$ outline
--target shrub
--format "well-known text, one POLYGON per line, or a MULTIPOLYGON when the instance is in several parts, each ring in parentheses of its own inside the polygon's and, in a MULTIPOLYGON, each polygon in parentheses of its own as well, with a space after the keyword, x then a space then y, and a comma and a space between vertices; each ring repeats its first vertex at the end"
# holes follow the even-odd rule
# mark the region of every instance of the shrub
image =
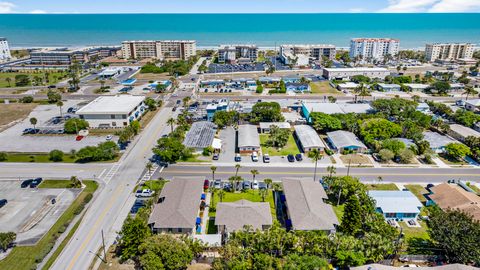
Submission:
POLYGON ((74 118, 67 120, 64 125, 64 127, 65 133, 72 134, 74 134, 83 129, 87 129, 89 127, 89 123, 86 121, 82 119, 74 118))
POLYGON ((0 162, 2 161, 6 161, 8 158, 8 154, 5 152, 0 152, 0 162))
POLYGON ((34 100, 35 99, 31 96, 24 96, 26 97, 21 97, 23 98, 19 99, 19 102, 24 103, 32 103, 34 100))
POLYGON ((385 162, 392 160, 394 158, 394 154, 391 150, 387 149, 381 149, 378 154, 381 160, 385 162))
POLYGON ((58 162, 63 161, 64 153, 62 151, 58 150, 52 150, 49 154, 49 158, 51 161, 58 162))
POLYGON ((401 150, 398 156, 400 162, 405 164, 410 162, 414 157, 415 156, 413 152, 409 149, 405 149, 401 150))

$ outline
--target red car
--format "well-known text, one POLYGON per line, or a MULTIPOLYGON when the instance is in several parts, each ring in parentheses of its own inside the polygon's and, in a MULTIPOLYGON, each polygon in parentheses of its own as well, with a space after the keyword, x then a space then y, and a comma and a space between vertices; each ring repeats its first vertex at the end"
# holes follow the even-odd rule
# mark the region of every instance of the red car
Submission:
POLYGON ((209 187, 209 180, 207 179, 205 179, 204 184, 204 189, 208 189, 209 187))
POLYGON ((80 141, 85 137, 83 136, 79 136, 81 135, 77 136, 76 137, 76 141, 80 141))

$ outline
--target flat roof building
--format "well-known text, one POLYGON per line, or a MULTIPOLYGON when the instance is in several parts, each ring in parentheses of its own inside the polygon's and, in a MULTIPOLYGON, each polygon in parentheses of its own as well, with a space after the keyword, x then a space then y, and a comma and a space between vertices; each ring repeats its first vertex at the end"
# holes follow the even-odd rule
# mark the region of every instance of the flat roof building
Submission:
POLYGON ((337 152, 350 151, 358 152, 362 153, 368 150, 368 149, 362 141, 361 141, 351 132, 340 130, 336 131, 327 133, 329 143, 333 150, 337 152))
POLYGON ((155 233, 193 234, 198 226, 197 218, 199 213, 203 191, 203 178, 178 177, 165 184, 159 196, 159 201, 154 206, 148 221, 149 225, 155 233))
POLYGON ((331 233, 335 231, 339 223, 331 205, 328 204, 324 201, 328 198, 322 185, 309 179, 290 178, 292 179, 282 179, 283 190, 287 216, 286 224, 288 229, 306 231, 316 231, 314 230, 324 231, 331 233))
POLYGON ((336 79, 342 80, 343 79, 349 79, 354 76, 361 75, 368 77, 372 79, 378 78, 379 79, 383 79, 390 74, 390 70, 383 68, 323 68, 323 77, 329 80, 336 79))
POLYGON ((401 86, 397 84, 388 84, 380 83, 378 84, 377 85, 377 90, 382 91, 388 92, 391 91, 399 91, 401 90, 401 86))
POLYGON ((413 83, 409 84, 403 84, 406 86, 411 90, 409 91, 414 91, 423 92, 429 88, 430 88, 430 85, 426 84, 420 84, 413 83))
POLYGON ((215 224, 218 228, 218 233, 231 233, 236 231, 243 230, 247 226, 254 230, 265 230, 271 227, 272 223, 273 223, 270 208, 270 204, 267 202, 253 202, 246 200, 240 200, 235 202, 221 202, 217 203, 216 210, 215 224))
POLYGON ((449 129, 448 134, 453 138, 458 140, 462 142, 465 142, 466 138, 469 137, 480 138, 480 132, 478 132, 468 127, 463 126, 458 124, 452 124, 449 129))
POLYGON ((196 55, 196 40, 138 40, 136 41, 126 41, 122 42, 122 54, 124 59, 137 59, 154 58, 162 60, 187 60, 191 57, 196 55))
POLYGON ((370 104, 356 103, 340 103, 318 102, 313 102, 303 101, 301 110, 305 118, 310 122, 310 114, 314 112, 319 112, 327 114, 334 114, 355 113, 369 113, 373 111, 373 109, 370 104))
POLYGON ((430 188, 431 193, 427 195, 429 200, 426 205, 437 204, 442 210, 453 209, 463 211, 473 216, 474 220, 480 221, 480 197, 474 193, 467 191, 458 185, 452 184, 443 183, 430 188))
POLYGON ((465 108, 473 112, 479 112, 480 110, 480 99, 473 99, 465 101, 465 108))
POLYGON ((447 145, 451 143, 457 143, 458 141, 444 135, 442 135, 436 132, 426 131, 427 132, 423 132, 424 138, 424 140, 429 142, 430 146, 430 150, 431 149, 437 153, 441 153, 445 151, 446 144, 447 145))
POLYGON ((85 63, 96 60, 115 55, 119 49, 118 47, 88 47, 86 48, 67 48, 45 49, 34 50, 30 52, 30 64, 35 65, 49 65, 66 66, 70 65, 75 62, 81 63, 85 63))
POLYGON ((206 121, 201 121, 193 123, 190 129, 185 136, 183 143, 185 147, 194 149, 198 152, 212 145, 217 130, 217 126, 214 123, 206 121))
POLYGON ((238 128, 237 137, 238 145, 238 149, 241 154, 246 154, 260 151, 260 142, 258 130, 256 126, 254 125, 239 125, 238 128))
POLYGON ((275 126, 281 129, 289 129, 291 128, 291 124, 287 122, 260 122, 259 125, 261 134, 262 133, 269 133, 272 126, 275 126))
POLYGON ((416 196, 409 191, 396 191, 390 190, 386 191, 380 190, 371 190, 367 192, 371 198, 375 200, 376 211, 380 213, 387 219, 416 219, 420 212, 420 210, 423 206, 416 196))
POLYGON ((6 61, 10 59, 11 59, 11 54, 9 46, 8 41, 6 38, 0 37, 0 61, 6 61))
POLYGON ((326 146, 317 133, 311 126, 307 125, 297 125, 294 127, 295 131, 295 137, 300 146, 302 151, 306 153, 314 149, 317 149, 323 152, 326 146))
POLYGON ((142 115, 146 112, 146 107, 144 103, 145 96, 121 95, 114 96, 102 96, 97 98, 80 109, 75 113, 82 119, 86 120, 89 124, 91 128, 123 128, 135 120, 140 119, 142 115))
POLYGON ((398 54, 400 47, 400 42, 398 39, 384 38, 355 38, 351 40, 350 49, 350 57, 353 59, 360 58, 369 62, 372 60, 382 60, 388 55, 392 57, 398 54))
POLYGON ((234 63, 238 60, 244 62, 256 62, 258 55, 258 47, 255 45, 239 44, 234 45, 220 45, 218 52, 218 63, 234 63))
POLYGON ((473 59, 473 54, 475 49, 473 44, 469 43, 432 43, 430 44, 426 44, 425 52, 426 60, 432 62, 439 60, 450 60, 469 59, 473 59))

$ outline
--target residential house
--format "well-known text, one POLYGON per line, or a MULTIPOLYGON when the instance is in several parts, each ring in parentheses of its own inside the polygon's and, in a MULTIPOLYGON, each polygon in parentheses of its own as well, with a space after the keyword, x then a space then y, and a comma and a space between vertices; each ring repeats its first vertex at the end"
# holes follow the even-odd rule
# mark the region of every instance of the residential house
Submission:
POLYGON ((275 126, 281 129, 291 129, 291 124, 287 122, 260 122, 259 125, 261 134, 262 133, 269 133, 272 126, 275 126))
POLYGON ((286 88, 287 92, 302 93, 307 92, 311 92, 311 88, 309 83, 294 83, 288 82, 290 83, 286 83, 286 88))
POLYGON ((341 83, 337 85, 337 89, 343 91, 354 91, 359 85, 359 84, 352 82, 344 82, 346 83, 341 83))
POLYGON ((428 198, 427 205, 437 204, 442 210, 454 209, 462 211, 472 215, 475 220, 480 221, 480 196, 472 192, 467 191, 458 185, 452 184, 443 183, 430 188, 430 194, 427 195, 428 198))
POLYGON ((272 219, 272 215, 270 209, 270 204, 267 202, 253 202, 246 200, 240 200, 235 202, 221 202, 217 203, 216 210, 215 224, 218 228, 218 232, 222 234, 231 233, 237 231, 242 230, 247 226, 254 230, 265 230, 271 227, 273 222, 272 219))
POLYGON ((240 125, 238 128, 237 134, 238 148, 239 153, 244 154, 249 154, 254 152, 258 152, 261 150, 260 143, 259 135, 257 127, 253 125, 240 125))
POLYGON ((420 84, 412 83, 410 84, 404 84, 405 86, 409 88, 410 91, 415 92, 423 92, 430 88, 430 85, 426 84, 420 84))
POLYGON ((465 108, 473 112, 480 112, 480 99, 472 99, 465 101, 465 108))
POLYGON ((420 211, 423 206, 416 196, 409 191, 377 190, 372 190, 367 192, 371 198, 375 200, 376 211, 380 213, 387 219, 394 219, 398 220, 411 219, 416 219, 420 213, 420 211))
POLYGON ((367 151, 368 149, 362 141, 361 141, 351 132, 340 130, 339 131, 329 132, 327 134, 329 143, 332 149, 336 152, 353 151, 353 152, 362 153, 367 151))
POLYGON ((439 134, 439 133, 429 131, 423 132, 424 138, 424 140, 429 142, 430 146, 430 149, 436 152, 437 153, 443 153, 445 150, 446 145, 451 144, 449 143, 454 143, 459 142, 447 136, 439 134))
POLYGON ((457 124, 452 124, 449 129, 448 134, 449 135, 453 138, 458 140, 464 143, 467 137, 471 137, 480 138, 480 132, 478 132, 470 128, 457 124))
POLYGON ((311 126, 307 125, 297 125, 294 127, 295 131, 295 136, 296 140, 298 143, 302 152, 307 153, 313 150, 313 149, 317 149, 323 152, 324 152, 325 148, 326 148, 325 144, 321 139, 315 130, 311 126))
POLYGON ((387 84, 379 83, 381 84, 377 84, 377 90, 386 92, 395 91, 399 91, 401 90, 401 86, 397 84, 387 84))

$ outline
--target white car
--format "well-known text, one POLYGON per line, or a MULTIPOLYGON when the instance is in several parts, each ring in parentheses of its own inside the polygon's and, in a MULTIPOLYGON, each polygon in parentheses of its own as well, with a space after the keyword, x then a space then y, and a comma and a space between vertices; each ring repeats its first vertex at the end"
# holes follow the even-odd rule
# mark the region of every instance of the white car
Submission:
POLYGON ((257 190, 255 189, 259 189, 259 184, 257 180, 256 180, 254 181, 253 181, 252 185, 252 189, 257 190))
POLYGON ((153 196, 155 192, 149 189, 145 189, 141 190, 137 190, 135 196, 138 197, 149 197, 153 196))
POLYGON ((106 138, 107 141, 111 141, 113 138, 113 136, 111 135, 107 135, 106 138))
POLYGON ((259 158, 258 160, 258 156, 257 152, 253 152, 251 156, 253 162, 258 162, 259 158))

